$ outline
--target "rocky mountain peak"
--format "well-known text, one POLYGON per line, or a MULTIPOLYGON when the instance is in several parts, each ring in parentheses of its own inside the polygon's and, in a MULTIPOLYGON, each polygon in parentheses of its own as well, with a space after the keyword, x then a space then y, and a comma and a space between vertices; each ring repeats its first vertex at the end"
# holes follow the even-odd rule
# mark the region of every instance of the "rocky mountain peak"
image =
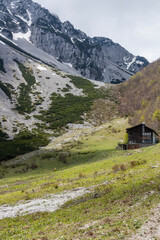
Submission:
POLYGON ((67 30, 73 30, 74 28, 74 27, 69 21, 65 21, 63 24, 64 28, 67 30))
POLYGON ((98 44, 102 45, 106 44, 110 45, 114 44, 112 40, 108 38, 102 37, 93 37, 92 40, 94 44, 98 44))
POLYGON ((31 0, 21 1, 23 0, 0 0, 0 32, 6 37, 19 44, 23 47, 23 41, 24 39, 36 47, 55 57, 59 61, 69 65, 76 69, 77 73, 89 78, 105 82, 118 83, 126 80, 135 73, 148 64, 148 62, 145 58, 133 55, 118 44, 115 43, 110 39, 103 37, 89 37, 82 31, 74 28, 74 27, 68 20, 62 23, 58 17, 31 0))

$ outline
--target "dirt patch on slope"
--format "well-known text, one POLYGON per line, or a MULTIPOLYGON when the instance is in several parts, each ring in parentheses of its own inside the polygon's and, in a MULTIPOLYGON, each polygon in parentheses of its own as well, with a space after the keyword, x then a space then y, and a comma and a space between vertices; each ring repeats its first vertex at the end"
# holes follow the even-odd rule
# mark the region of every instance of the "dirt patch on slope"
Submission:
POLYGON ((137 234, 133 235, 129 240, 160 240, 160 203, 157 207, 151 211, 151 215, 150 216, 144 225, 138 230, 137 234))
POLYGON ((66 191, 60 194, 53 194, 40 199, 35 199, 21 203, 17 204, 13 206, 9 205, 4 205, 0 206, 0 219, 8 218, 11 217, 15 217, 19 215, 31 214, 37 212, 53 212, 60 208, 63 205, 68 201, 74 199, 83 195, 90 192, 90 189, 80 188, 78 188, 71 191, 66 191))

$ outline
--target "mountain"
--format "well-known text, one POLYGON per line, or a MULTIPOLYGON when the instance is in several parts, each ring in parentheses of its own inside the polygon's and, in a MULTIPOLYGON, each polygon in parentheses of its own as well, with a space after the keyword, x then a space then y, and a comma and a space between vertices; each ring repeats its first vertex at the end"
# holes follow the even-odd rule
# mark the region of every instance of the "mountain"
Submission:
POLYGON ((141 71, 137 73, 126 82, 118 86, 120 99, 120 109, 121 115, 129 116, 129 120, 132 126, 140 123, 145 122, 149 126, 153 128, 157 131, 160 131, 160 75, 160 59, 150 64, 145 68, 141 71))
POLYGON ((93 112, 91 118, 89 113, 98 107, 93 105, 99 101, 108 102, 111 114, 107 117, 112 118, 113 115, 112 106, 115 105, 116 98, 112 96, 112 91, 108 85, 107 88, 103 82, 85 79, 79 76, 74 75, 73 69, 60 63, 53 57, 46 59, 46 53, 36 48, 36 56, 32 55, 2 36, 0 36, 0 123, 0 161, 8 159, 20 154, 34 150, 41 146, 46 145, 51 139, 60 135, 71 127, 81 127, 90 126, 90 124, 95 124, 97 119, 103 121, 99 115, 95 116, 93 112), (65 67, 68 73, 57 69, 65 67), (42 55, 42 60, 37 57, 42 55))
POLYGON ((119 115, 118 102, 116 91, 116 87, 110 84, 105 85, 105 82, 118 83, 127 79, 137 71, 148 64, 147 60, 141 57, 134 56, 110 39, 97 37, 91 38, 79 30, 74 29, 70 22, 66 22, 62 23, 57 16, 50 14, 48 10, 44 9, 40 5, 29 0, 24 1, 20 0, 0 0, 0 77, 0 152, 1 160, 10 158, 15 156, 35 149, 48 143, 49 139, 57 136, 63 133, 72 126, 76 127, 80 124, 93 125, 100 124, 118 116, 119 115), (91 80, 91 78, 99 81, 91 80))
MULTIPOLYGON (((94 98, 101 98, 101 96, 98 92, 100 87, 104 86, 104 83, 89 80, 76 76, 70 75, 57 69, 56 60, 54 61, 56 67, 54 67, 50 64, 45 63, 39 59, 27 53, 1 36, 0 46, 1 50, 0 57, 0 96, 1 118, 1 125, 8 135, 12 136, 16 133, 18 133, 20 129, 26 127, 31 131, 39 122, 40 126, 44 122, 49 125, 52 124, 49 128, 56 129, 60 126, 58 125, 53 127, 53 122, 62 120, 60 128, 61 127, 65 126, 67 123, 77 121, 82 118, 79 116, 84 113, 85 110, 90 107, 94 98), (41 116, 46 114, 51 116, 52 120, 42 118, 38 120, 41 116), (60 107, 64 107, 69 114, 72 109, 74 111, 68 120, 67 118, 67 112, 60 107), (58 109, 51 109, 53 103, 60 104, 59 110, 57 106, 53 107, 58 109), (77 110, 73 108, 78 106, 77 110), (56 112, 56 117, 52 116, 53 113, 54 116, 56 112), (68 106, 67 100, 70 101, 68 106), (66 114, 62 118, 63 113, 66 114), (87 102, 80 102, 84 100, 87 102), (91 97, 87 96, 91 95, 91 97)), ((58 67, 63 67, 62 64, 58 67)), ((69 74, 73 73, 71 70, 69 74)), ((41 50, 40 53, 44 54, 41 50)))
POLYGON ((12 41, 25 50, 33 54, 37 53, 37 48, 42 50, 50 55, 55 57, 60 62, 64 64, 62 65, 71 67, 75 74, 81 75, 87 78, 101 81, 109 83, 119 83, 124 81, 129 78, 135 73, 148 64, 148 61, 143 57, 135 56, 119 45, 120 44, 115 43, 110 39, 102 37, 97 37, 91 38, 81 31, 74 28, 74 26, 68 21, 62 23, 58 17, 39 5, 30 0, 0 0, 0 26, 1 36, 4 36, 12 41))

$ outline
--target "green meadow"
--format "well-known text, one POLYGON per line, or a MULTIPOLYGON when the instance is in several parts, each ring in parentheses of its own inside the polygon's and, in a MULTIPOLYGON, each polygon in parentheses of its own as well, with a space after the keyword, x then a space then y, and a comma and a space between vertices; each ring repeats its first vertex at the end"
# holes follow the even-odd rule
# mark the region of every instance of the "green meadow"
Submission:
POLYGON ((0 205, 8 204, 13 205, 37 198, 43 198, 48 195, 60 193, 81 187, 86 188, 91 188, 91 192, 68 202, 55 212, 41 212, 0 220, 0 239, 48 240, 53 239, 62 240, 81 239, 107 239, 111 240, 120 239, 127 239, 139 229, 148 218, 153 209, 160 201, 160 146, 159 144, 146 148, 129 151, 121 150, 116 149, 118 142, 124 138, 125 134, 125 130, 128 126, 127 119, 117 119, 111 122, 95 128, 78 130, 73 133, 61 137, 60 141, 63 142, 58 148, 58 139, 48 145, 49 147, 42 148, 34 153, 21 156, 9 161, 5 162, 0 165, 0 205), (64 141, 69 137, 70 141, 64 141))

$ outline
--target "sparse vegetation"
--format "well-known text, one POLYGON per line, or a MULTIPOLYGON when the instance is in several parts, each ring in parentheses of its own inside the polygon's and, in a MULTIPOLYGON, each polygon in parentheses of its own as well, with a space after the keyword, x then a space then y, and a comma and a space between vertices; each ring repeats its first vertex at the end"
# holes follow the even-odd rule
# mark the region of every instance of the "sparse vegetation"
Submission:
POLYGON ((12 99, 11 95, 10 86, 9 88, 10 85, 5 84, 7 83, 2 83, 0 80, 0 88, 6 95, 9 99, 12 99))
POLYGON ((67 84, 66 83, 66 87, 62 89, 62 92, 69 92, 71 88, 71 86, 67 84))
POLYGON ((137 229, 139 229, 148 218, 148 212, 159 203, 159 163, 160 149, 158 145, 136 151, 116 151, 115 147, 119 139, 125 131, 126 125, 126 121, 121 121, 115 120, 114 122, 107 124, 93 132, 86 134, 82 134, 79 142, 72 141, 68 144, 63 143, 62 150, 44 150, 29 157, 20 158, 4 163, 0 169, 0 204, 14 204, 22 200, 24 201, 43 197, 47 195, 60 193, 64 191, 81 187, 92 187, 90 192, 76 199, 68 201, 62 208, 54 212, 46 212, 30 214, 13 218, 6 218, 0 221, 1 230, 0 235, 0 239, 42 239, 43 237, 47 239, 108 239, 108 240, 129 238, 137 229), (61 154, 67 155, 67 163, 58 160, 61 154), (116 129, 116 132, 112 133, 112 128, 116 129))
POLYGON ((20 63, 18 60, 14 59, 14 60, 18 65, 19 68, 22 73, 23 78, 25 79, 29 87, 30 87, 36 83, 35 77, 33 75, 33 71, 29 66, 28 68, 23 65, 25 64, 20 63))
POLYGON ((1 122, 0 124, 0 143, 4 141, 8 138, 8 136, 4 131, 2 128, 1 122))
POLYGON ((3 59, 0 59, 0 70, 5 73, 6 73, 6 69, 5 71, 3 59))
POLYGON ((35 107, 31 100, 30 94, 31 90, 31 88, 35 83, 35 77, 32 75, 33 73, 32 69, 28 68, 27 68, 21 63, 17 60, 15 59, 14 61, 18 64, 19 68, 22 73, 22 75, 26 81, 26 84, 22 83, 19 86, 19 95, 17 99, 17 101, 18 103, 16 108, 19 113, 22 114, 27 113, 31 113, 34 109, 35 111, 35 107))
POLYGON ((32 103, 31 98, 29 94, 31 90, 30 87, 31 86, 26 85, 23 83, 22 82, 19 86, 19 95, 17 99, 18 104, 17 104, 16 108, 19 113, 22 114, 27 113, 31 113, 34 109, 35 111, 35 107, 32 103))
MULTIPOLYGON (((74 76, 67 76, 70 77, 74 85, 79 88, 82 88, 85 95, 83 96, 75 96, 69 93, 65 94, 64 98, 59 94, 53 93, 51 97, 52 102, 48 111, 41 111, 41 115, 34 116, 36 117, 40 120, 45 121, 43 122, 49 123, 49 128, 54 129, 59 129, 67 125, 68 123, 83 122, 83 114, 91 110, 91 107, 95 99, 104 98, 111 98, 112 100, 112 96, 109 89, 96 89, 94 85, 89 80, 74 76)), ((69 87, 64 89, 65 92, 69 90, 69 87)))

